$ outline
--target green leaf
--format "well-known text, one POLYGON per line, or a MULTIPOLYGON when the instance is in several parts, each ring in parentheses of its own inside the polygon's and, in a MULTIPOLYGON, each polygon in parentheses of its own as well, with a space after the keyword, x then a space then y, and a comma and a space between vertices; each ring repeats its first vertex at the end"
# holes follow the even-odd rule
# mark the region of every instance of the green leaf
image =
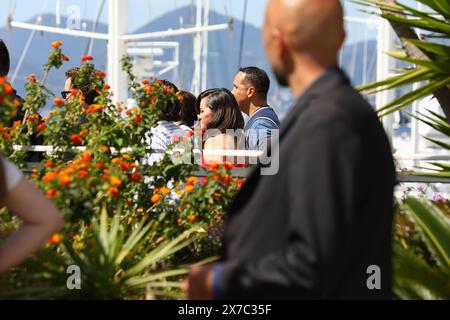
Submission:
POLYGON ((450 275, 444 272, 440 272, 430 267, 425 261, 409 251, 403 249, 401 245, 394 241, 393 248, 393 279, 394 285, 393 290, 396 295, 402 299, 450 299, 450 275))
POLYGON ((405 200, 405 207, 407 211, 414 219, 418 225, 423 231, 425 237, 424 241, 426 241, 429 246, 430 251, 434 253, 436 259, 441 268, 448 271, 450 270, 450 219, 438 208, 430 202, 426 200, 413 198, 410 197, 405 200))

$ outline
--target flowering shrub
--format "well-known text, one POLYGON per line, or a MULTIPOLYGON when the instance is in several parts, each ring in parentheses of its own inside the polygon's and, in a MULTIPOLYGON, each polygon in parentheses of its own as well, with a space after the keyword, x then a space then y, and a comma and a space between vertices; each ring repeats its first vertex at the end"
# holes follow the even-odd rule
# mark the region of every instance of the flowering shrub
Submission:
MULTIPOLYGON (((96 69, 91 56, 83 56, 69 95, 66 100, 53 96, 45 87, 45 80, 52 68, 59 68, 69 59, 62 51, 62 43, 57 41, 51 44, 53 49, 44 70, 44 81, 38 81, 34 75, 30 75, 25 86, 25 100, 22 104, 23 120, 9 124, 19 105, 5 79, 0 80, 0 96, 3 112, 0 119, 2 124, 0 142, 3 152, 19 165, 23 166, 25 152, 13 151, 13 144, 29 145, 29 135, 36 134, 44 138, 44 144, 53 147, 53 151, 46 155, 39 168, 33 168, 30 178, 63 213, 66 223, 64 230, 50 238, 45 249, 28 264, 8 274, 8 286, 15 287, 37 286, 32 274, 48 274, 76 261, 85 261, 86 265, 91 264, 101 257, 102 250, 112 250, 111 243, 104 243, 94 251, 99 217, 107 212, 115 215, 113 219, 101 218, 106 225, 120 225, 120 237, 131 237, 148 223, 149 227, 140 241, 128 248, 134 254, 127 263, 137 263, 160 244, 192 233, 193 228, 202 231, 203 237, 197 235, 183 244, 183 250, 175 250, 165 257, 160 266, 167 268, 173 267, 175 263, 187 263, 217 254, 223 229, 224 216, 230 200, 242 183, 242 179, 231 177, 232 165, 214 165, 203 167, 190 162, 193 139, 190 134, 175 143, 174 148, 184 150, 165 155, 161 161, 152 165, 142 165, 142 161, 148 152, 143 142, 146 135, 161 117, 161 111, 170 104, 176 103, 180 98, 171 86, 160 80, 146 80, 138 84, 131 72, 132 67, 128 59, 122 59, 123 66, 128 75, 130 88, 137 105, 125 111, 121 103, 113 104, 111 89, 105 81, 106 73, 96 69), (52 98, 53 106, 48 117, 41 118, 37 112, 52 98), (193 176, 197 171, 202 177, 193 176)), ((123 283, 119 286, 111 285, 118 280, 116 273, 123 266, 112 264, 107 267, 118 268, 97 285, 107 287, 99 291, 93 290, 83 296, 104 297, 124 297, 133 291, 121 290, 123 283)), ((42 276, 39 283, 48 292, 53 292, 50 287, 58 288, 61 284, 61 276, 51 277, 42 276)), ((17 227, 18 223, 3 211, 0 217, 3 221, 1 233, 5 234, 17 227)), ((146 267, 139 270, 136 276, 142 276, 150 270, 146 267)), ((97 274, 87 278, 91 283, 97 274)))

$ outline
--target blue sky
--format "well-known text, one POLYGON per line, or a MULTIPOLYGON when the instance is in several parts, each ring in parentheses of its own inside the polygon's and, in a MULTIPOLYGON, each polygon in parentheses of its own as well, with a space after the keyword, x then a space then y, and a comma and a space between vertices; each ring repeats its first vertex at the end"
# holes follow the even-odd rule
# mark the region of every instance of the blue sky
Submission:
MULTIPOLYGON (((132 31, 137 29, 151 20, 169 11, 192 3, 192 0, 129 0, 129 30, 132 31)), ((2 0, 3 8, 0 12, 0 27, 5 26, 8 14, 15 3, 15 11, 14 20, 25 22, 39 13, 55 13, 56 9, 56 0, 2 0)), ((65 15, 70 6, 75 5, 80 7, 82 19, 90 20, 94 20, 101 4, 102 0, 61 0, 61 14, 65 15)), ((243 14, 244 0, 211 0, 211 9, 237 18, 241 19, 243 14)), ((267 0, 248 0, 247 21, 257 26, 262 24, 264 10, 267 0)), ((106 4, 100 22, 107 23, 108 15, 107 5, 106 4)))
MULTIPOLYGON (((129 32, 137 29, 151 20, 169 11, 192 3, 196 3, 196 0, 128 0, 129 4, 129 32)), ((56 0, 2 0, 2 10, 0 10, 0 27, 5 26, 9 13, 15 5, 14 20, 25 22, 39 13, 55 13, 56 9, 56 0)), ((81 10, 81 18, 87 20, 94 20, 96 16, 102 0, 61 0, 61 15, 66 15, 68 8, 73 5, 79 6, 81 10)), ((211 0, 211 9, 236 18, 242 19, 243 14, 244 0, 211 0)), ((262 23, 266 4, 269 0, 248 0, 247 21, 255 26, 260 27, 262 23)), ((108 15, 107 4, 103 10, 100 21, 107 24, 108 15)), ((347 14, 359 15, 361 14, 350 8, 350 3, 345 2, 347 14)))

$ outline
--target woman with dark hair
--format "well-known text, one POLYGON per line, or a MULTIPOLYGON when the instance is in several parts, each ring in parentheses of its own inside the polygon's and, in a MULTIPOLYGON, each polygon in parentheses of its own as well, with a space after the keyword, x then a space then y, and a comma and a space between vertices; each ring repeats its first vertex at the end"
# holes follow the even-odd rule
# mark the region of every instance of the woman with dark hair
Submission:
POLYGON ((192 93, 185 91, 180 91, 179 94, 181 97, 181 103, 180 120, 176 124, 184 130, 188 131, 193 132, 194 125, 198 118, 198 112, 196 108, 196 97, 192 93))
MULTIPOLYGON (((158 115, 160 120, 157 122, 157 126, 150 129, 150 130, 146 135, 145 141, 147 145, 149 145, 152 151, 144 160, 144 164, 152 164, 163 159, 164 155, 162 153, 178 138, 183 138, 187 133, 175 123, 180 120, 180 113, 181 107, 180 102, 177 100, 172 103, 168 103, 165 107, 160 109, 158 115)), ((175 85, 169 81, 163 80, 163 85, 172 88, 176 94, 179 90, 175 85)))
POLYGON ((24 178, 20 170, 7 159, 0 155, 0 207, 6 206, 10 212, 19 217, 23 222, 19 229, 4 242, 0 247, 0 273, 20 263, 33 253, 54 233, 63 227, 63 221, 56 207, 40 192, 29 182, 24 178))
MULTIPOLYGON (((197 107, 200 111, 199 117, 201 130, 204 133, 203 138, 204 143, 203 150, 211 149, 232 150, 241 149, 245 149, 244 145, 243 132, 244 120, 241 113, 235 98, 229 90, 224 88, 207 90, 201 93, 197 100, 197 107)), ((224 157, 220 156, 208 156, 203 158, 209 163, 215 161, 220 162, 224 162, 224 157)))

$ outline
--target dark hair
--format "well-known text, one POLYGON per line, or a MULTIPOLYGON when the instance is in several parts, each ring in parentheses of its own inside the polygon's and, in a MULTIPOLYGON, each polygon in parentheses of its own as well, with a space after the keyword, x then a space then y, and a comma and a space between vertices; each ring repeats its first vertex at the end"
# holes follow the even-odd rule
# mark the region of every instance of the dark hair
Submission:
POLYGON ((254 67, 244 67, 239 69, 239 71, 245 74, 245 81, 248 81, 253 86, 260 97, 267 99, 267 95, 270 88, 270 80, 266 72, 260 68, 254 67))
POLYGON ((76 78, 81 68, 77 67, 73 67, 65 72, 65 74, 66 78, 71 79, 73 88, 76 89, 80 90, 83 94, 84 95, 86 104, 89 105, 94 104, 94 102, 95 98, 99 96, 97 90, 93 90, 89 88, 89 85, 81 85, 76 83, 76 78))
POLYGON ((9 72, 10 66, 10 59, 9 52, 3 40, 0 39, 0 76, 7 76, 9 72))
MULTIPOLYGON (((181 104, 180 103, 177 98, 177 100, 175 101, 168 101, 166 107, 161 109, 159 113, 159 116, 160 120, 171 121, 179 121, 180 119, 181 104)), ((164 86, 167 86, 173 88, 175 94, 179 91, 179 90, 176 85, 171 82, 167 80, 162 80, 164 86)))
POLYGON ((195 96, 191 93, 186 91, 180 91, 180 94, 182 98, 180 116, 181 118, 187 126, 192 127, 197 119, 198 117, 199 110, 196 109, 196 100, 195 96))
POLYGON ((225 133, 227 129, 242 129, 244 125, 244 120, 234 95, 226 88, 216 88, 207 90, 201 93, 197 99, 196 109, 200 110, 200 104, 203 99, 207 98, 207 107, 214 111, 214 117, 208 129, 219 129, 223 133, 225 133))

